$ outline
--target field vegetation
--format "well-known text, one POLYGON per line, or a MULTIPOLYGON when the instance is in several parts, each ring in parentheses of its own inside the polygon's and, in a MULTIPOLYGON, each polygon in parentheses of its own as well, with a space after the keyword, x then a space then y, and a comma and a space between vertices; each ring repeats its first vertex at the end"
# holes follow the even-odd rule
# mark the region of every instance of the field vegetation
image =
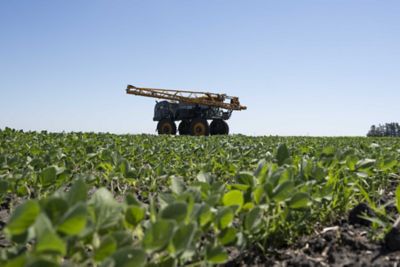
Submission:
POLYGON ((235 262, 236 258, 253 251, 266 255, 270 250, 296 243, 302 237, 331 224, 344 216, 359 203, 367 203, 373 212, 361 214, 372 224, 367 233, 370 240, 381 240, 391 228, 400 207, 400 195, 396 201, 395 189, 399 180, 400 168, 400 139, 349 137, 322 138, 304 137, 249 137, 240 135, 204 137, 99 134, 91 133, 67 133, 27 132, 5 129, 0 132, 0 219, 3 223, 1 239, 1 263, 7 266, 167 266, 185 265, 198 266, 235 262), (395 210, 387 209, 391 204, 395 210))

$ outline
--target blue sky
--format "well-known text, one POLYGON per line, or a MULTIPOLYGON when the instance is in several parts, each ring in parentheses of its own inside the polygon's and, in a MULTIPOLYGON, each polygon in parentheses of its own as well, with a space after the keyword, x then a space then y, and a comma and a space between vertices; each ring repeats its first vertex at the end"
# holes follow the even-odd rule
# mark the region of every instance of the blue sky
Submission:
POLYGON ((155 133, 156 124, 152 120, 155 100, 125 95, 126 84, 149 87, 198 89, 239 96, 242 103, 248 106, 248 110, 234 113, 230 121, 231 132, 253 135, 364 135, 372 123, 400 121, 400 0, 251 0, 247 1, 217 0, 101 1, 42 1, 11 1, 1 0, 0 8, 0 128, 9 127, 28 130, 71 131, 86 131, 122 133, 155 133))

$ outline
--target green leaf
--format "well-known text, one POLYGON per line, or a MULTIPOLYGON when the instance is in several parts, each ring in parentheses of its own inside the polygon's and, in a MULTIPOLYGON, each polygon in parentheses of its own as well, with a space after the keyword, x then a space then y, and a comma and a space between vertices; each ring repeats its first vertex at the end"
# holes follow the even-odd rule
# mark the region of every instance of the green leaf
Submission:
POLYGON ((200 172, 197 176, 196 178, 199 182, 208 183, 208 184, 211 183, 212 179, 210 174, 202 172, 200 172))
POLYGON ((292 196, 292 198, 287 202, 288 206, 292 209, 303 209, 308 207, 309 203, 310 195, 304 192, 297 192, 297 193, 292 196))
POLYGON ((228 259, 228 255, 227 253, 222 247, 218 246, 219 247, 211 247, 207 249, 206 254, 206 259, 209 263, 214 264, 221 264, 225 263, 228 259))
POLYGON ((324 147, 322 151, 322 155, 325 156, 334 156, 335 152, 336 152, 336 148, 332 146, 326 146, 328 147, 324 147))
POLYGON ((263 183, 265 180, 265 176, 267 175, 268 167, 267 161, 264 159, 259 161, 258 166, 255 172, 254 171, 254 176, 256 176, 259 183, 263 183))
POLYGON ((54 232, 53 226, 50 220, 46 215, 45 213, 40 213, 37 217, 37 218, 33 227, 35 234, 36 237, 38 238, 48 232, 54 232))
POLYGON ((239 184, 228 184, 227 187, 228 189, 232 190, 236 189, 244 192, 248 190, 250 187, 249 185, 239 184))
POLYGON ((398 187, 397 185, 396 192, 396 206, 399 213, 400 211, 400 184, 398 187))
POLYGON ((118 250, 112 255, 115 265, 113 266, 124 267, 142 267, 146 265, 147 258, 146 254, 143 250, 131 248, 132 247, 126 247, 118 250))
POLYGON ((76 235, 78 234, 85 228, 87 220, 87 212, 86 207, 83 203, 79 203, 74 206, 75 207, 70 208, 61 221, 57 228, 58 231, 68 235, 76 235))
POLYGON ((356 169, 356 165, 358 161, 358 158, 354 155, 349 155, 346 159, 346 166, 350 169, 348 170, 355 171, 356 169))
POLYGON ((103 260, 113 254, 117 249, 117 243, 115 239, 111 236, 106 236, 106 237, 102 239, 101 243, 98 249, 95 250, 95 254, 94 259, 98 262, 103 260))
POLYGON ((363 159, 359 161, 358 161, 356 165, 356 169, 366 169, 370 168, 374 166, 376 162, 376 160, 372 159, 363 159))
POLYGON ((98 230, 106 229, 118 224, 120 218, 122 218, 121 209, 121 205, 115 201, 112 194, 105 188, 101 188, 95 192, 89 202, 89 204, 93 209, 94 213, 95 225, 98 230))
POLYGON ((389 225, 388 223, 384 221, 377 217, 372 217, 361 215, 359 215, 359 218, 366 219, 364 220, 370 221, 370 222, 380 226, 380 227, 385 228, 387 229, 389 225))
MULTIPOLYGON (((27 266, 27 256, 24 254, 23 254, 19 256, 11 259, 7 259, 7 261, 6 263, 5 261, 3 267, 23 267, 27 266)), ((0 261, 0 263, 4 263, 3 262, 0 261)))
POLYGON ((38 258, 29 262, 29 263, 23 266, 28 267, 59 267, 60 265, 55 262, 52 261, 48 259, 38 258))
POLYGON ((84 202, 87 200, 87 186, 85 182, 81 179, 80 179, 76 181, 75 181, 72 186, 67 195, 67 200, 70 206, 72 206, 81 201, 84 202))
POLYGON ((248 211, 254 208, 255 206, 253 202, 248 202, 244 204, 242 208, 242 210, 247 211, 248 211))
POLYGON ((258 207, 253 208, 250 212, 246 214, 245 221, 245 230, 250 233, 255 232, 256 232, 262 221, 262 210, 258 207))
POLYGON ((146 231, 143 240, 143 246, 146 250, 150 252, 163 250, 167 245, 171 239, 173 234, 174 228, 174 223, 169 220, 159 220, 151 225, 146 231))
POLYGON ((149 207, 150 213, 150 220, 151 222, 155 222, 156 221, 157 213, 156 203, 155 202, 154 197, 150 197, 150 203, 149 207))
POLYGON ((308 193, 302 192, 297 192, 291 197, 287 204, 292 209, 303 209, 307 208, 310 203, 310 196, 308 193))
POLYGON ((126 204, 130 206, 132 205, 137 206, 142 206, 142 204, 136 197, 136 196, 130 193, 128 193, 127 195, 126 193, 125 200, 126 204))
POLYGON ((256 204, 260 204, 261 201, 263 196, 264 196, 264 189, 262 185, 260 185, 256 187, 253 191, 253 197, 254 201, 256 204))
POLYGON ((127 177, 130 170, 130 166, 129 162, 126 159, 122 159, 118 167, 120 172, 125 176, 123 177, 127 177))
POLYGON ((0 180, 0 194, 3 194, 7 193, 9 185, 7 181, 4 180, 0 180))
POLYGON ((112 236, 117 243, 117 247, 119 248, 124 247, 131 245, 134 241, 133 240, 132 232, 129 230, 119 230, 111 233, 112 236))
POLYGON ((176 202, 176 197, 171 193, 159 193, 157 198, 161 209, 162 209, 171 204, 176 202))
MULTIPOLYGON (((155 263, 151 263, 146 265, 146 267, 173 267, 180 266, 177 263, 177 259, 176 259, 169 257, 164 257, 163 259, 155 263)), ((193 265, 195 266, 197 267, 197 265, 193 265)))
POLYGON ((222 199, 224 206, 238 206, 239 208, 240 209, 243 205, 244 201, 243 194, 241 191, 237 190, 232 190, 226 193, 225 193, 222 199))
POLYGON ((51 166, 43 170, 42 171, 39 176, 39 180, 42 186, 46 187, 47 186, 54 184, 57 178, 57 170, 55 166, 51 166))
POLYGON ((256 180, 252 173, 248 172, 241 172, 237 175, 236 180, 237 182, 241 184, 247 185, 251 187, 255 186, 256 180))
POLYGON ((41 200, 41 203, 46 214, 53 223, 55 224, 64 216, 68 209, 68 204, 63 198, 59 197, 51 197, 44 200, 41 200))
POLYGON ((38 241, 36 245, 36 251, 39 253, 54 253, 58 254, 65 255, 66 251, 66 245, 62 239, 55 233, 51 231, 49 231, 42 234, 38 239, 38 241))
POLYGON ((229 207, 224 207, 218 211, 216 218, 216 220, 217 224, 220 230, 224 229, 229 226, 232 222, 234 217, 234 213, 232 209, 229 207))
POLYGON ((179 194, 183 193, 185 189, 185 185, 182 179, 182 178, 174 176, 173 176, 169 179, 171 179, 171 191, 177 194, 179 194))
POLYGON ((276 201, 282 201, 286 199, 293 193, 294 187, 294 183, 291 181, 286 181, 277 185, 276 189, 275 187, 272 193, 273 197, 273 199, 276 201))
POLYGON ((390 170, 395 167, 398 163, 398 161, 396 159, 389 158, 385 159, 382 163, 382 170, 390 170))
POLYGON ((172 250, 175 255, 181 254, 182 253, 189 248, 195 234, 197 228, 196 224, 192 223, 189 224, 180 226, 175 233, 172 240, 172 250))
POLYGON ((218 238, 218 242, 219 240, 220 244, 224 246, 229 245, 235 242, 236 240, 236 235, 237 233, 235 229, 231 228, 227 228, 225 229, 219 233, 218 238))
POLYGON ((179 222, 184 220, 186 218, 187 214, 187 204, 182 202, 174 202, 176 203, 169 204, 167 207, 163 209, 161 213, 161 217, 164 219, 168 219, 175 220, 179 222))
POLYGON ((202 227, 209 223, 212 220, 213 216, 213 215, 210 208, 207 204, 203 204, 200 209, 198 214, 199 222, 200 226, 202 227))
POLYGON ((40 207, 37 201, 29 200, 17 207, 13 213, 5 229, 9 234, 14 235, 21 235, 35 222, 36 218, 40 212, 40 207))
POLYGON ((280 144, 278 147, 276 158, 277 158, 278 164, 280 166, 282 166, 285 162, 290 156, 289 151, 286 145, 287 144, 280 144))
POLYGON ((132 206, 128 207, 125 213, 125 220, 130 224, 134 226, 136 226, 144 219, 145 215, 145 211, 142 207, 136 206, 132 206))
POLYGON ((292 169, 281 167, 275 171, 268 177, 267 178, 266 183, 271 183, 274 187, 278 185, 279 184, 291 179, 292 176, 293 178, 293 174, 291 170, 292 169))

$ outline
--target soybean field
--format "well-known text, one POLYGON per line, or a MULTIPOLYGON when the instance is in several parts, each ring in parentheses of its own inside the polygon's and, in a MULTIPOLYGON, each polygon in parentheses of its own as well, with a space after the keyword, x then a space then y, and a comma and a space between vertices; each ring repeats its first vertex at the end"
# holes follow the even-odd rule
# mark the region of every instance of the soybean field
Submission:
POLYGON ((400 138, 328 137, 252 137, 240 135, 203 137, 138 135, 117 135, 105 133, 69 133, 23 132, 7 128, 0 131, 0 266, 140 266, 283 265, 289 266, 304 263, 308 266, 339 266, 350 264, 390 265, 400 260, 396 245, 393 224, 400 212, 400 138))

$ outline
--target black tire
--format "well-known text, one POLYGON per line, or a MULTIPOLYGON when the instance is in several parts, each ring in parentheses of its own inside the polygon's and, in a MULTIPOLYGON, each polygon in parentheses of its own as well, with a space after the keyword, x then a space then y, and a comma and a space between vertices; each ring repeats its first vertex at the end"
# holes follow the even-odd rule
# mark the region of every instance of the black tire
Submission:
POLYGON ((159 135, 165 134, 174 135, 175 135, 177 131, 176 126, 176 124, 170 119, 164 119, 160 121, 159 122, 157 126, 157 130, 159 135))
POLYGON ((189 120, 182 120, 179 125, 178 130, 180 135, 189 135, 190 133, 190 125, 191 125, 189 120))
POLYGON ((213 135, 228 135, 229 133, 229 127, 227 123, 223 120, 217 119, 215 121, 214 119, 210 125, 210 134, 213 135))
POLYGON ((207 120, 199 118, 192 120, 191 124, 190 125, 190 134, 194 136, 208 136, 209 134, 209 126, 207 120))

